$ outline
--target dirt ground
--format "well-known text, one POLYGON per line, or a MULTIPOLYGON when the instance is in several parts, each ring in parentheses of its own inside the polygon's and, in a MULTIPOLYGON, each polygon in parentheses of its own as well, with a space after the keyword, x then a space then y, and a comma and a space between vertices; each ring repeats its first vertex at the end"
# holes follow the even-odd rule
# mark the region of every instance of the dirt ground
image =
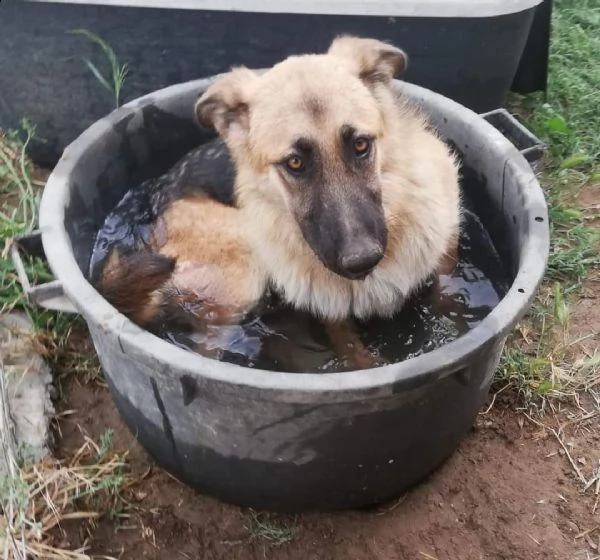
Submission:
MULTIPOLYGON (((62 409, 76 411, 60 420, 60 455, 69 456, 78 449, 86 435, 98 442, 107 428, 114 429, 113 451, 129 450, 129 461, 135 478, 144 478, 129 489, 129 517, 116 524, 105 518, 91 532, 90 553, 121 558, 229 560, 273 559, 290 560, 534 560, 592 560, 600 542, 600 514, 593 489, 581 495, 582 484, 550 429, 538 424, 539 420, 515 413, 512 397, 500 393, 489 413, 484 410, 456 453, 433 475, 398 501, 369 511, 353 511, 326 515, 312 514, 295 517, 257 514, 192 492, 153 464, 120 420, 107 389, 95 383, 82 384, 71 378, 63 387, 62 409), (268 535, 258 524, 287 530, 286 544, 273 544, 268 535)), ((589 403, 569 412, 560 412, 560 419, 574 418, 566 446, 577 465, 588 475, 600 462, 600 434, 593 406, 589 403)), ((89 535, 80 524, 66 524, 57 538, 75 548, 84 544, 89 535)), ((549 427, 557 417, 548 419, 549 427)))

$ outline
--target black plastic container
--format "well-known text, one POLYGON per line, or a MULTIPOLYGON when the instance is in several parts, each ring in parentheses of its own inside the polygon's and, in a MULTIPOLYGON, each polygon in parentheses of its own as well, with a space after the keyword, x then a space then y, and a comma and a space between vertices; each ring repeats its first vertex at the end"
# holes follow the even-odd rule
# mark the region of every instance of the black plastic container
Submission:
POLYGON ((501 107, 519 67, 517 89, 522 92, 545 88, 550 0, 545 0, 534 37, 529 34, 539 0, 306 0, 298 3, 279 0, 90 0, 35 1, 15 0, 0 2, 0 128, 16 127, 23 116, 36 123, 41 141, 32 144, 31 154, 39 163, 54 164, 66 145, 96 120, 114 108, 113 96, 99 83, 82 59, 89 58, 108 76, 108 64, 100 49, 81 37, 69 34, 70 29, 85 28, 104 37, 130 71, 123 90, 122 103, 166 86, 226 71, 233 65, 243 64, 253 68, 269 67, 289 54, 324 51, 336 34, 347 33, 383 39, 406 49, 411 61, 404 79, 445 95, 480 113, 501 107), (518 67, 527 44, 525 63, 518 67))
MULTIPOLYGON (((106 302, 85 278, 94 237, 105 217, 129 186, 166 170, 176 159, 204 138, 193 120, 193 103, 210 82, 196 81, 153 93, 98 121, 68 148, 49 179, 41 203, 40 228, 43 246, 56 281, 33 289, 23 280, 30 299, 47 306, 81 313, 86 320, 116 404, 132 432, 160 465, 194 488, 227 501, 257 508, 293 511, 312 509, 326 510, 362 506, 392 499, 428 474, 454 451, 484 403, 508 333, 527 309, 543 276, 550 243, 544 195, 524 155, 484 118, 442 96, 413 85, 396 81, 397 90, 421 104, 436 128, 459 149, 478 184, 473 201, 502 258, 513 284, 498 306, 472 331, 443 347, 403 362, 370 370, 323 374, 274 373, 215 361, 181 349, 138 328, 106 302)), ((512 136, 529 158, 535 157, 535 140, 520 127, 512 136)), ((514 122, 507 112, 497 111, 486 117, 507 131, 514 122)), ((12 251, 18 265, 19 244, 12 251)))

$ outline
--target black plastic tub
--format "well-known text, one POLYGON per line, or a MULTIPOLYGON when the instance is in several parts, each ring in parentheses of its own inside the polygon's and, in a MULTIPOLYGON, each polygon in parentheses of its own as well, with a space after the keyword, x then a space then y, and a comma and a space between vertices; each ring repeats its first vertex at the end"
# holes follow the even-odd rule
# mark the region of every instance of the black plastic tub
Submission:
MULTIPOLYGON (((542 278, 549 249, 548 217, 543 193, 524 155, 484 118, 442 96, 413 85, 396 81, 394 88, 421 104, 435 126, 460 150, 479 187, 472 193, 474 205, 499 251, 512 285, 497 307, 474 330, 443 347, 403 362, 370 370, 323 374, 274 373, 215 361, 181 349, 138 328, 105 301, 85 278, 94 238, 105 217, 129 186, 163 172, 181 155, 206 138, 193 121, 193 104, 210 81, 198 81, 174 86, 139 99, 98 121, 69 146, 49 179, 42 198, 40 224, 43 247, 56 280, 46 285, 26 289, 31 299, 48 306, 82 313, 87 323, 118 410, 133 433, 158 463, 195 489, 233 503, 275 511, 327 510, 363 506, 394 498, 440 465, 452 453, 472 424, 486 397, 508 333, 527 309, 542 278)), ((526 130, 520 129, 512 135, 531 159, 537 154, 526 130)), ((486 117, 506 129, 515 122, 502 110, 486 117)), ((17 261, 19 244, 12 251, 17 261)))
POLYGON ((32 143, 31 154, 40 163, 55 164, 65 146, 86 128, 115 107, 112 94, 100 84, 82 60, 87 57, 108 76, 107 61, 99 48, 68 31, 82 27, 104 37, 130 71, 121 100, 126 101, 167 86, 226 71, 234 64, 243 64, 253 68, 268 67, 291 54, 324 51, 336 34, 349 33, 386 40, 405 49, 411 60, 404 79, 445 95, 478 112, 500 108, 519 68, 517 89, 522 92, 545 88, 550 0, 523 0, 306 0, 302 2, 277 0, 68 0, 35 1, 15 0, 0 2, 0 128, 15 128, 24 116, 37 125, 41 142, 32 143), (530 37, 534 15, 538 24, 530 37))

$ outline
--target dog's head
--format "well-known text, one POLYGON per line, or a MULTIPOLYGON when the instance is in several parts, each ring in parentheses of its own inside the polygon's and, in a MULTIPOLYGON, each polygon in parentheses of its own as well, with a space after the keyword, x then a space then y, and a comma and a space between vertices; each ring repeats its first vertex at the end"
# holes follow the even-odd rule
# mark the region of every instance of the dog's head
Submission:
POLYGON ((240 200, 275 206, 291 213, 298 224, 305 240, 326 267, 340 275, 352 279, 363 279, 382 260, 387 244, 387 231, 382 203, 380 180, 382 163, 378 148, 385 132, 385 113, 382 109, 382 99, 391 95, 390 83, 406 67, 407 59, 403 51, 376 40, 347 37, 335 39, 327 54, 290 57, 260 76, 245 68, 237 68, 216 82, 201 96, 196 105, 196 115, 202 125, 215 128, 228 145, 236 165, 240 200))

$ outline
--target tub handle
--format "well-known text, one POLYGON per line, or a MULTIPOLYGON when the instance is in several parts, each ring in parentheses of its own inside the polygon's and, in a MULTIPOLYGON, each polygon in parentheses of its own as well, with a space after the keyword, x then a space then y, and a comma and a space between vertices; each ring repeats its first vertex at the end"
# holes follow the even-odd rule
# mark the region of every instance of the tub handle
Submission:
POLYGON ((479 115, 495 128, 514 145, 530 164, 537 162, 543 155, 546 148, 543 142, 540 140, 507 110, 503 108, 499 108, 479 115))
POLYGON ((29 304, 51 310, 72 313, 78 313, 77 309, 64 293, 62 283, 58 280, 54 280, 38 285, 31 285, 21 255, 21 251, 30 256, 38 257, 46 261, 45 255, 41 239, 41 230, 32 231, 34 232, 14 237, 10 246, 11 258, 23 291, 29 304))

